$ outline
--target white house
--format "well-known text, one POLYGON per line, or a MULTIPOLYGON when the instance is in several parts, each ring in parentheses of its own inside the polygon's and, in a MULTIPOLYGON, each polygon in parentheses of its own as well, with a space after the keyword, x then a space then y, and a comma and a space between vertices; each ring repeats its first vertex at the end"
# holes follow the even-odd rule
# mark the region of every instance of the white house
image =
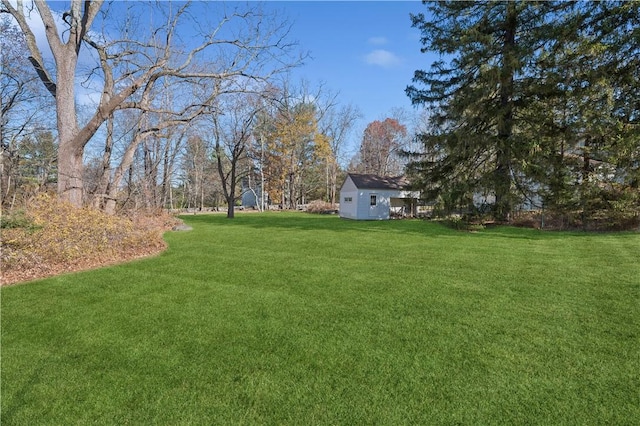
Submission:
POLYGON ((388 220, 392 215, 407 216, 415 216, 418 197, 418 193, 406 190, 407 182, 404 177, 385 177, 369 174, 360 174, 348 173, 340 190, 340 206, 339 211, 340 217, 358 220, 388 220))

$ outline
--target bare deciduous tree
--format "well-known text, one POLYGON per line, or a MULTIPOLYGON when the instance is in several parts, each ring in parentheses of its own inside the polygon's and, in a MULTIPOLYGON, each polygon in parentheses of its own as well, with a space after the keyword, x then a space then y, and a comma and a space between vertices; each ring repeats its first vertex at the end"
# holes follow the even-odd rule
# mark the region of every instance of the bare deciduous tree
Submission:
POLYGON ((29 176, 21 176, 21 161, 27 145, 40 139, 42 135, 51 131, 52 127, 46 118, 46 113, 53 110, 50 99, 43 89, 33 68, 23 54, 26 47, 23 35, 7 16, 1 16, 0 21, 0 200, 3 206, 11 208, 16 198, 28 195, 20 193, 22 179, 29 176))
POLYGON ((233 218, 235 213, 235 203, 237 199, 237 189, 243 179, 250 174, 254 166, 247 154, 253 135, 255 122, 261 110, 261 104, 259 100, 259 95, 252 95, 244 93, 225 97, 217 106, 219 111, 224 111, 223 115, 217 112, 212 113, 214 145, 218 173, 221 181, 225 199, 227 203, 227 218, 233 218))
POLYGON ((352 105, 348 105, 339 107, 332 102, 325 108, 321 108, 322 113, 319 122, 320 132, 328 138, 332 156, 327 163, 327 198, 330 203, 335 204, 338 184, 338 175, 345 145, 348 137, 356 121, 361 117, 361 113, 357 108, 352 105))
POLYGON ((376 120, 368 124, 364 132, 358 155, 358 159, 355 165, 357 171, 364 173, 374 174, 382 176, 398 175, 402 173, 404 166, 401 157, 402 150, 406 141, 407 131, 406 126, 400 123, 397 119, 391 118, 387 118, 383 121, 376 120))
MULTIPOLYGON (((143 7, 155 8, 154 23, 160 15, 162 24, 151 26, 145 37, 136 34, 145 25, 125 25, 136 37, 130 36, 126 30, 119 37, 107 33, 104 27, 109 20, 124 18, 134 21, 129 13, 114 13, 112 8, 103 9, 103 0, 72 1, 70 10, 63 13, 61 23, 44 0, 34 0, 35 8, 43 26, 56 66, 51 68, 41 52, 31 25, 28 7, 20 0, 15 5, 9 0, 2 0, 2 8, 13 16, 25 37, 32 63, 45 87, 55 99, 59 144, 58 167, 58 191, 61 198, 79 206, 83 198, 83 156, 86 145, 110 116, 120 110, 134 108, 150 114, 162 114, 163 120, 150 120, 152 127, 141 129, 142 136, 133 138, 132 143, 139 144, 145 136, 194 119, 205 112, 209 103, 222 93, 237 90, 237 83, 247 79, 263 81, 274 73, 289 67, 297 61, 289 59, 292 47, 286 40, 287 28, 261 11, 257 5, 252 5, 246 10, 224 8, 220 13, 187 13, 192 4, 187 3, 176 9, 170 3, 134 4, 137 22, 149 13, 143 7), (80 78, 90 80, 101 97, 91 117, 81 124, 76 113, 78 105, 76 85, 80 78), (89 75, 81 76, 78 64, 81 50, 87 48, 99 57, 99 63, 89 75), (169 108, 154 102, 165 85, 183 94, 182 98, 169 108), (187 24, 193 40, 188 46, 183 44, 176 33, 187 24), (211 15, 221 17, 215 25, 205 21, 211 15), (92 29, 96 21, 103 25, 102 31, 92 29), (207 80, 217 81, 221 84, 202 84, 207 80)), ((198 7, 218 7, 216 3, 198 3, 198 7)), ((129 156, 120 165, 126 170, 129 156)))

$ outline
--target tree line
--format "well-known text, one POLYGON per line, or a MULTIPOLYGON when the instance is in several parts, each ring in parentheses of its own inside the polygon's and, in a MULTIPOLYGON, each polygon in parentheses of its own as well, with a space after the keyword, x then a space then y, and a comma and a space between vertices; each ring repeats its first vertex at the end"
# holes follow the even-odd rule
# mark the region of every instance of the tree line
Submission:
POLYGON ((414 104, 428 108, 430 128, 418 136, 422 147, 410 154, 412 159, 408 169, 417 187, 446 211, 478 211, 478 197, 488 201, 487 207, 496 219, 506 220, 524 206, 544 210, 561 218, 567 224, 585 224, 603 221, 614 224, 637 223, 640 204, 640 4, 636 2, 612 1, 584 2, 547 1, 543 2, 517 1, 491 2, 440 1, 424 2, 427 12, 412 15, 412 25, 421 31, 422 52, 437 52, 441 56, 427 70, 417 70, 406 92, 414 104))
MULTIPOLYGON (((291 81, 289 70, 302 64, 305 56, 288 38, 289 24, 279 16, 263 11, 258 3, 244 6, 215 3, 104 3, 100 0, 70 2, 68 11, 54 11, 44 0, 28 4, 1 0, 2 49, 2 118, 0 125, 2 152, 0 192, 4 209, 23 205, 38 192, 55 189, 60 198, 76 206, 91 205, 112 215, 123 209, 192 208, 196 209, 226 207, 230 218, 242 194, 250 191, 259 210, 270 204, 289 209, 318 198, 335 204, 345 170, 347 141, 361 113, 352 105, 340 105, 338 94, 322 85, 291 81), (51 52, 46 52, 37 38, 38 26, 43 26, 51 52), (189 31, 190 43, 184 43, 184 31, 189 31)), ((382 174, 401 174, 405 161, 400 154, 409 138, 406 126, 396 117, 371 122, 364 131, 361 147, 348 166, 354 171, 382 174)))
POLYGON ((61 198, 75 205, 92 205, 113 215, 121 209, 225 207, 230 218, 242 194, 251 193, 259 210, 270 204, 289 209, 318 198, 334 204, 345 170, 389 176, 407 173, 416 188, 444 214, 454 211, 490 215, 499 220, 508 220, 521 210, 539 210, 570 225, 604 222, 623 226, 637 222, 640 208, 640 81, 640 5, 634 2, 606 1, 597 2, 459 1, 425 2, 426 12, 411 15, 411 24, 420 30, 422 50, 441 55, 427 70, 417 70, 406 92, 413 104, 427 112, 418 125, 397 112, 367 124, 351 163, 347 163, 347 141, 360 114, 356 106, 339 104, 339 96, 321 85, 291 81, 290 70, 303 64, 306 55, 288 39, 289 23, 257 4, 195 3, 72 1, 66 11, 53 11, 45 1, 29 3, 1 0, 0 138, 2 150, 0 192, 3 208, 23 204, 39 191, 55 189, 61 198), (44 32, 50 52, 37 42, 38 24, 44 32))

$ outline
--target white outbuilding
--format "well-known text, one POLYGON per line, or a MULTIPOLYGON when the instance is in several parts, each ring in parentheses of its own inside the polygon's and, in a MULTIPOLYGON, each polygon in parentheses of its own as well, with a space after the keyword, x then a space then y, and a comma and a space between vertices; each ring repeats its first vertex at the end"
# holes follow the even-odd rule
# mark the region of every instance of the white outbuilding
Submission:
POLYGON ((368 174, 362 174, 348 173, 340 190, 339 215, 343 218, 362 220, 389 220, 392 216, 396 217, 415 216, 419 196, 417 192, 407 190, 407 181, 403 176, 395 177, 387 177, 368 174))

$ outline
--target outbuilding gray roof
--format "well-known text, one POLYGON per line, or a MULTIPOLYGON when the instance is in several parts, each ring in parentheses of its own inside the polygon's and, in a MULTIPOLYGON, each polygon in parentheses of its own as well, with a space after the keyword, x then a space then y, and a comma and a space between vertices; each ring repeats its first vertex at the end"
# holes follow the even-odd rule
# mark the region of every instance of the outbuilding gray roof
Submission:
POLYGON ((385 176, 380 176, 372 174, 363 174, 349 173, 348 175, 358 189, 382 189, 401 190, 405 189, 408 184, 408 182, 404 176, 391 177, 385 176))

